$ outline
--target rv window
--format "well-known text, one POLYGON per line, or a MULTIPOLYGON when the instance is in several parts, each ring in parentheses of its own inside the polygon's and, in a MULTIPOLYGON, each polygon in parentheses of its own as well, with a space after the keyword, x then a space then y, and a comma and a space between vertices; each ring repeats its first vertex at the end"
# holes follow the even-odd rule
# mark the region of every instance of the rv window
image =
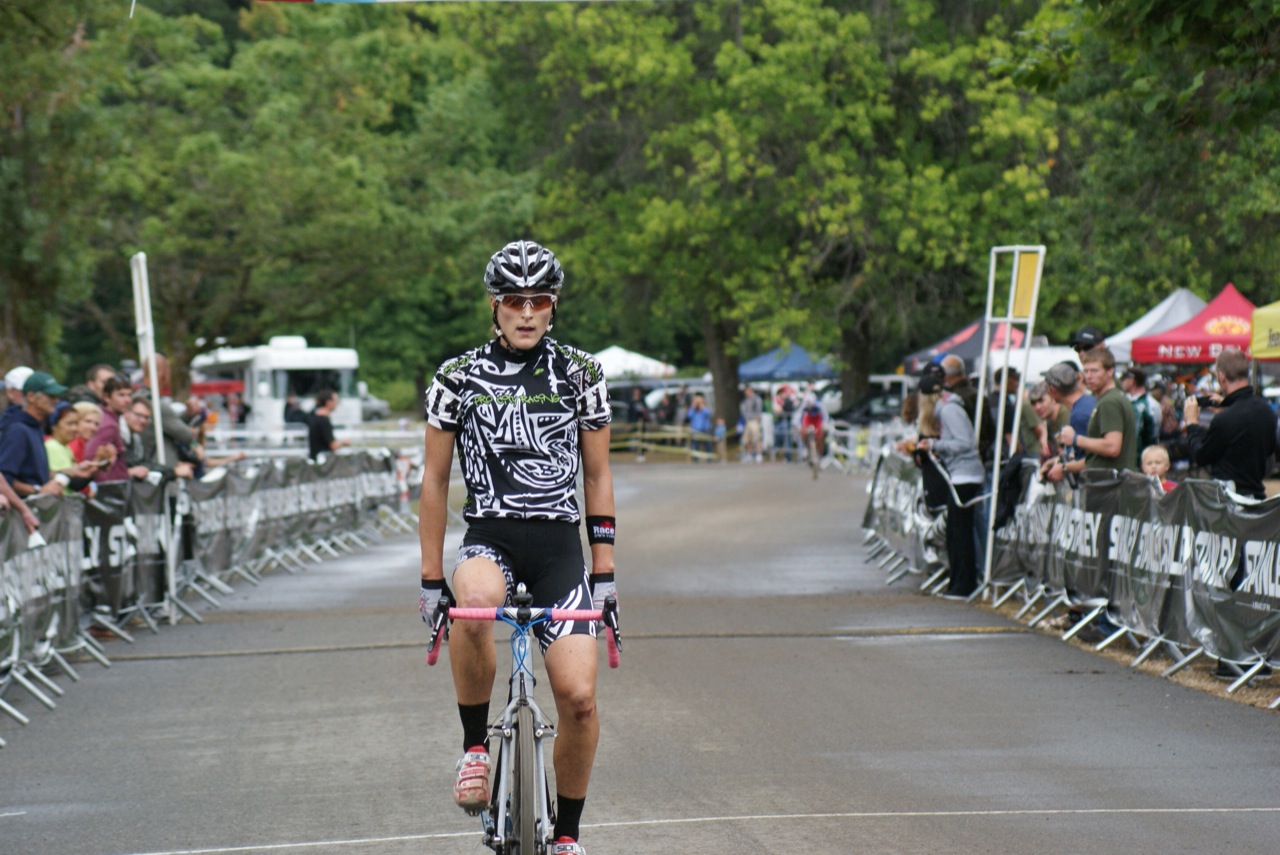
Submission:
POLYGON ((354 372, 349 369, 291 369, 274 371, 275 379, 274 387, 279 398, 284 399, 289 392, 297 394, 303 404, 321 390, 327 388, 332 389, 345 399, 354 396, 354 372))

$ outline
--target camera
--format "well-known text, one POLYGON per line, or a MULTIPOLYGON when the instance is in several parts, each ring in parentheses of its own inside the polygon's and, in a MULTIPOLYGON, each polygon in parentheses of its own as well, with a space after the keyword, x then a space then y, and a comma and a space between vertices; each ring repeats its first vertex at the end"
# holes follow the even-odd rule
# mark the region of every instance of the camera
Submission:
POLYGON ((1196 395, 1195 398, 1198 405, 1201 409, 1210 408, 1216 406, 1216 405, 1213 399, 1210 395, 1196 395))

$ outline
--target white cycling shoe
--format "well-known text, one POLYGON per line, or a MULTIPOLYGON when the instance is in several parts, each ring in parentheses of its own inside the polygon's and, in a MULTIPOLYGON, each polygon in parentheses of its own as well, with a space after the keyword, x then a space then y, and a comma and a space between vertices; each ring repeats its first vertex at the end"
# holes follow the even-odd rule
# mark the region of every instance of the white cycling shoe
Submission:
POLYGON ((562 837, 555 842, 551 851, 553 855, 585 855, 585 851, 581 845, 569 837, 562 837))
POLYGON ((491 766, 489 754, 482 746, 470 748, 459 760, 457 766, 457 777, 454 787, 454 799, 456 804, 470 814, 479 814, 487 807, 490 797, 489 775, 491 766))

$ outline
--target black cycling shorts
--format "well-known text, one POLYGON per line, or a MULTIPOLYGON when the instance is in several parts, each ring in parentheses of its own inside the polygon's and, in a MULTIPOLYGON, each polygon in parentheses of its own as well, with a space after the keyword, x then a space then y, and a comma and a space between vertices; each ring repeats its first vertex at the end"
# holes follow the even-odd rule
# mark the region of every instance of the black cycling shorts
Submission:
MULTIPOLYGON (((505 577, 509 604, 518 584, 523 583, 533 598, 532 606, 568 609, 592 609, 591 591, 577 524, 562 521, 499 519, 470 520, 453 569, 470 558, 485 557, 495 562, 505 577)), ((544 653, 553 641, 563 636, 578 634, 596 636, 596 621, 558 621, 538 624, 533 630, 544 653)))

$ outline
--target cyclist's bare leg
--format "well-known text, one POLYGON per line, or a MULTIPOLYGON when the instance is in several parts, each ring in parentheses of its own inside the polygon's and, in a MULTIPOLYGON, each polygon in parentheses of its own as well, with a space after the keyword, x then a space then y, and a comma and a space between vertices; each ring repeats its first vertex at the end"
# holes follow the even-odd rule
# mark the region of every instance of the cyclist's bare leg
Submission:
MULTIPOLYGON (((496 670, 496 659, 492 624, 480 621, 457 621, 450 627, 449 644, 450 661, 458 703, 468 705, 487 703, 491 697, 496 670)), ((460 607, 495 608, 504 605, 507 592, 505 578, 496 563, 484 557, 475 557, 467 560, 457 567, 450 586, 460 607)))
POLYGON ((587 635, 572 635, 556 639, 547 650, 545 662, 558 713, 557 737, 554 743, 554 763, 557 793, 568 798, 585 798, 599 738, 599 721, 596 705, 597 640, 587 635))

